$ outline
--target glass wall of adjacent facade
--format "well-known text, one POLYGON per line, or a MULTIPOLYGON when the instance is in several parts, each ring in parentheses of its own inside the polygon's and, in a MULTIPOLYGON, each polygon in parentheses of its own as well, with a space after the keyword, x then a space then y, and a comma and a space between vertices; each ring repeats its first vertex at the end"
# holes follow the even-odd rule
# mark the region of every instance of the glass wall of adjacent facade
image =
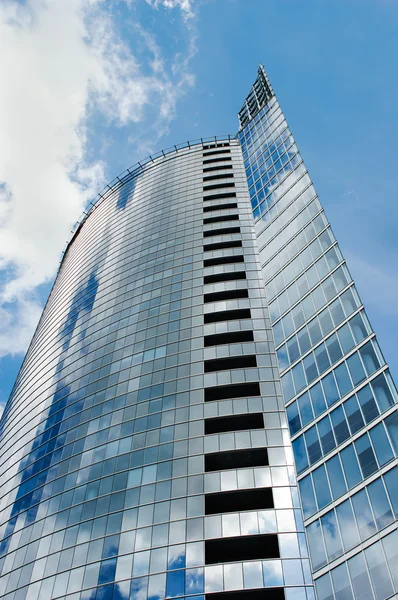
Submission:
POLYGON ((264 71, 260 66, 257 80, 240 113, 241 130, 237 137, 241 143, 255 225, 261 263, 283 387, 283 391, 309 545, 312 570, 319 600, 386 599, 398 592, 398 465, 398 421, 396 389, 359 296, 286 121, 264 71))
MULTIPOLYGON (((242 155, 239 141, 226 139, 180 148, 151 160, 114 183, 91 210, 69 244, 52 291, 5 410, 0 425, 0 588, 3 600, 197 599, 256 599, 264 595, 271 600, 314 600, 314 594, 293 458, 242 155)), ((361 368, 372 375, 369 386, 374 392, 372 427, 364 426, 352 443, 352 455, 361 459, 367 448, 376 448, 372 460, 383 463, 383 473, 372 483, 368 477, 362 490, 379 530, 392 514, 375 503, 375 484, 385 489, 385 504, 393 503, 388 454, 394 455, 393 392, 386 368, 343 264, 337 263, 331 282, 341 308, 330 314, 342 314, 334 348, 352 336, 356 349, 345 352, 348 379, 361 368)), ((320 531, 339 517, 338 506, 330 505, 321 517, 317 506, 308 518, 320 531)), ((307 221, 314 223, 314 238, 329 231, 319 208, 314 212, 306 202, 307 221)), ((394 544, 386 535, 380 542, 386 570, 390 569, 394 544)), ((313 490, 316 470, 324 461, 314 467, 305 465, 299 477, 313 490)), ((304 448, 308 427, 304 420, 292 434, 304 448)), ((362 556, 371 579, 375 556, 371 546, 362 556)), ((341 566, 352 580, 363 566, 358 562, 341 566)), ((331 238, 326 262, 339 256, 331 238)), ((284 384, 297 363, 299 357, 284 369, 284 384)), ((275 314, 277 300, 272 302, 272 321, 286 317, 275 314)), ((249 149, 253 127, 242 140, 249 149)), ((367 418, 355 387, 359 413, 367 418)), ((354 494, 346 504, 356 510, 354 494)), ((294 395, 287 400, 304 406, 294 395)), ((331 413, 325 404, 323 419, 331 413)), ((314 431, 323 431, 317 419, 314 431)), ((295 375, 292 386, 302 385, 295 375)))

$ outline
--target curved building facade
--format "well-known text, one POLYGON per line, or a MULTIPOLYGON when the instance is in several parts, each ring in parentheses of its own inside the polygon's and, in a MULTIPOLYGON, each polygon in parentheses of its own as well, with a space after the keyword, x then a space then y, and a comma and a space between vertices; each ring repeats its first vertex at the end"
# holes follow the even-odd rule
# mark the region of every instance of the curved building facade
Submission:
POLYGON ((156 155, 113 181, 86 214, 68 245, 53 288, 0 423, 0 595, 6 600, 162 600, 169 597, 190 600, 301 600, 325 600, 385 600, 398 595, 398 418, 396 389, 345 262, 263 66, 239 114, 240 128, 238 136, 186 144, 156 155))
POLYGON ((4 600, 94 599, 233 598, 313 600, 313 588, 279 376, 240 144, 236 138, 184 147, 155 158, 115 182, 91 210, 68 245, 53 288, 1 421, 0 587, 4 600))

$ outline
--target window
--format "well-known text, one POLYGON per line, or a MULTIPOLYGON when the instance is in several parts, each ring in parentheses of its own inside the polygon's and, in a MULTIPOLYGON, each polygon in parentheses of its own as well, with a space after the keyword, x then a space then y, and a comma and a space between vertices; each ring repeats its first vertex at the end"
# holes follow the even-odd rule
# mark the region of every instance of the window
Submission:
POLYGON ((325 551, 321 529, 319 519, 308 526, 306 529, 308 540, 312 566, 314 571, 319 569, 327 563, 326 553, 325 551))
POLYGON ((317 510, 313 488, 310 474, 302 479, 299 483, 300 493, 302 500, 303 511, 305 518, 310 517, 317 510))
POLYGON ((240 343, 247 342, 251 342, 254 340, 253 331, 239 331, 235 332, 223 333, 217 334, 204 336, 204 346, 207 347, 226 344, 240 343))
POLYGON ((226 227, 224 228, 207 230, 203 232, 203 236, 206 237, 211 237, 221 235, 231 234, 238 233, 241 231, 239 226, 234 226, 236 227, 226 227))
POLYGON ((377 464, 374 453, 369 440, 367 433, 355 441, 355 447, 357 451, 359 461, 364 478, 366 478, 377 470, 377 464))
POLYGON ((398 412, 396 411, 388 417, 385 421, 386 426, 394 448, 396 454, 398 454, 398 412))
POLYGON ((205 244, 203 247, 204 252, 205 251, 213 251, 223 249, 242 247, 242 241, 238 240, 234 240, 226 242, 221 242, 209 244, 205 244))
POLYGON ((213 217, 205 218, 203 221, 204 224, 208 224, 220 222, 225 222, 229 221, 238 220, 239 216, 236 214, 232 215, 222 215, 213 217))
MULTIPOLYGON (((203 182, 205 182, 220 179, 227 179, 231 178, 231 180, 234 176, 234 173, 219 173, 217 174, 204 176, 203 178, 203 182)), ((232 169, 232 166, 227 166, 223 168, 228 168, 232 169)), ((209 188, 206 185, 204 189, 211 189, 213 188, 209 188)))
POLYGON ((209 259, 205 259, 203 262, 203 267, 207 267, 225 264, 243 263, 244 261, 244 256, 242 255, 233 255, 229 256, 223 256, 209 259))
POLYGON ((205 472, 208 472, 241 468, 261 466, 268 466, 268 456, 266 448, 251 448, 253 449, 235 450, 206 454, 205 457, 205 472))
POLYGON ((340 454, 343 466, 349 489, 357 484, 362 478, 359 467, 358 462, 353 446, 349 445, 340 454))
POLYGON ((337 525, 336 517, 333 510, 325 514, 321 519, 322 529, 324 537, 326 548, 327 553, 329 561, 333 560, 341 554, 342 554, 342 543, 340 538, 339 529, 337 525))
POLYGON ((249 560, 275 558, 279 558, 279 551, 277 535, 250 535, 252 536, 231 537, 224 539, 205 540, 205 564, 213 564, 223 562, 245 561, 249 560))
POLYGON ((234 198, 236 197, 236 193, 234 192, 223 192, 223 193, 208 195, 202 199, 204 200, 202 201, 207 201, 219 199, 230 198, 234 198))
POLYGON ((217 283, 227 281, 242 280, 246 280, 246 275, 245 271, 232 271, 234 272, 221 273, 217 274, 207 275, 203 277, 203 282, 206 286, 206 284, 217 283))
POLYGON ((250 309, 234 309, 236 310, 217 311, 219 312, 208 313, 204 314, 204 324, 232 320, 236 320, 247 319, 251 318, 251 313, 250 309))
POLYGON ((356 523, 353 513, 350 501, 346 500, 336 508, 336 512, 345 551, 346 551, 358 544, 360 541, 356 523))
POLYGON ((363 554, 359 553, 348 561, 348 566, 355 597, 361 600, 374 600, 374 598, 363 554))
POLYGON ((205 495, 205 514, 208 515, 222 513, 256 510, 272 509, 274 506, 272 492, 272 488, 264 488, 260 489, 254 489, 215 493, 205 495))
POLYGON ((374 520, 365 488, 352 497, 352 502, 361 539, 361 540, 365 540, 376 532, 376 526, 374 520))
POLYGON ((241 368, 248 368, 257 366, 257 361, 255 355, 241 355, 233 357, 235 356, 230 357, 207 360, 204 361, 204 372, 207 373, 219 371, 223 370, 227 370, 241 368))
POLYGON ((317 498, 318 508, 321 509, 325 506, 331 502, 331 496, 329 486, 327 479, 324 465, 321 465, 312 473, 316 496, 317 498))
POLYGON ((367 488, 368 493, 375 517, 377 528, 380 530, 392 522, 393 516, 384 487, 381 477, 370 484, 367 488))
POLYGON ((382 548, 380 542, 377 542, 365 550, 365 557, 370 572, 370 576, 374 587, 377 600, 383 600, 393 594, 393 590, 382 548))
POLYGON ((260 396, 260 388, 259 383, 256 382, 252 383, 245 383, 222 386, 217 386, 209 388, 205 388, 204 392, 205 394, 205 402, 210 401, 243 397, 260 396))
POLYGON ((223 203, 225 204, 221 204, 206 206, 203 208, 203 212, 211 212, 217 210, 219 210, 234 209, 238 207, 237 203, 223 203))
MULTIPOLYGON (((203 190, 204 192, 217 189, 229 188, 230 187, 235 187, 235 184, 232 180, 231 182, 206 185, 203 186, 203 190)), ((205 197, 204 200, 209 199, 209 197, 205 197)))
POLYGON ((254 429, 264 429, 264 424, 263 413, 249 413, 245 414, 233 415, 205 419, 205 435, 233 431, 238 431, 254 429))
POLYGON ((393 452, 384 427, 384 423, 380 423, 372 428, 369 433, 371 439, 376 453, 377 459, 379 466, 382 466, 391 460, 394 456, 393 452))
POLYGON ((330 483, 332 490, 333 498, 337 498, 343 494, 347 489, 347 488, 341 466, 339 455, 336 455, 326 462, 326 466, 329 478, 330 483))
POLYGON ((344 563, 331 571, 332 578, 335 594, 336 600, 353 600, 353 597, 348 575, 346 563, 344 563))
POLYGON ((204 294, 204 303, 215 302, 226 300, 235 299, 248 298, 249 294, 247 289, 240 289, 236 290, 229 290, 204 294))

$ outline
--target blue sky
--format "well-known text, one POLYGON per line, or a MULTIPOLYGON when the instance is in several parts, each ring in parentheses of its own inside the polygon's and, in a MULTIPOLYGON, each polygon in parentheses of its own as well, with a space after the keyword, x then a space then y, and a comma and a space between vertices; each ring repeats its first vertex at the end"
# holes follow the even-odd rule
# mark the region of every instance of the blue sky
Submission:
POLYGON ((0 4, 0 77, 9 84, 0 93, 0 200, 0 405, 5 403, 51 285, 64 244, 85 203, 111 178, 148 154, 179 142, 217 134, 237 132, 237 113, 256 74, 259 61, 264 64, 311 175, 393 373, 398 377, 398 361, 395 345, 398 338, 397 207, 398 172, 395 139, 398 133, 396 59, 398 52, 398 3, 394 0, 250 0, 158 0, 108 1, 64 0, 12 2, 6 1, 0 4))

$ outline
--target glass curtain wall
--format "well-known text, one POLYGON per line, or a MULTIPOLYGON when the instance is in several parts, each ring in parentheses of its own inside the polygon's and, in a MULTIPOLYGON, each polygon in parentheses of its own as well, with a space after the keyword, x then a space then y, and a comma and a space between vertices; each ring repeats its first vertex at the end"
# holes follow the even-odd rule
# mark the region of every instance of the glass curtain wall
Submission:
POLYGON ((398 421, 396 389, 344 259, 264 69, 260 64, 257 79, 239 114, 241 128, 239 134, 259 248, 259 253, 276 347, 285 403, 309 545, 312 569, 319 600, 386 599, 398 591, 398 534, 396 520, 398 516, 398 421))
POLYGON ((240 146, 237 140, 214 140, 210 143, 191 144, 160 155, 114 182, 80 225, 68 247, 52 291, 1 421, 0 456, 0 589, 3 600, 100 600, 184 598, 189 600, 258 599, 266 593, 268 600, 315 600, 279 376, 240 146))

